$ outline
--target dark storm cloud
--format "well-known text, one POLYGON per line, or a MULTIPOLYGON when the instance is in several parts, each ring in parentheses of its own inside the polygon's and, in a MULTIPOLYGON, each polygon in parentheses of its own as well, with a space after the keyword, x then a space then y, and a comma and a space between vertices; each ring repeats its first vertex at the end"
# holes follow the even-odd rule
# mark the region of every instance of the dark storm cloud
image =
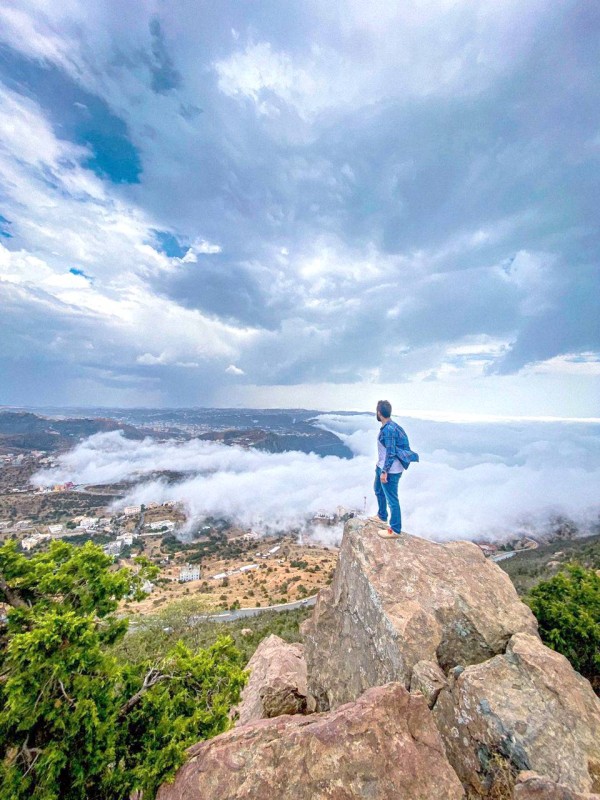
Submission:
MULTIPOLYGON (((5 51, 3 74, 7 86, 40 102, 59 137, 87 145, 93 151, 87 166, 121 186, 119 194, 147 216, 149 233, 142 241, 173 262, 145 268, 146 291, 183 310, 260 331, 232 355, 212 361, 155 347, 117 357, 115 369, 145 378, 154 377, 170 399, 180 391, 189 399, 201 383, 207 392, 227 381, 257 383, 346 382, 434 374, 442 362, 461 365, 451 347, 465 341, 498 340, 485 370, 509 375, 534 362, 600 349, 597 298, 600 237, 596 221, 600 168, 600 85, 595 77, 600 57, 600 10, 592 4, 535 2, 528 9, 480 3, 426 6, 376 4, 371 13, 349 0, 338 5, 290 2, 282 15, 280 3, 176 5, 159 17, 105 0, 97 32, 81 10, 86 46, 80 52, 82 80, 69 67, 5 51), (188 248, 200 240, 217 245, 187 260, 188 248)), ((117 348, 109 341, 96 343, 98 369, 117 348)), ((114 266, 126 275, 140 257, 138 249, 114 266)))
POLYGON ((600 270, 597 263, 593 265, 577 265, 574 271, 573 280, 564 280, 550 306, 531 316, 521 324, 515 343, 509 352, 491 371, 497 371, 503 374, 510 374, 528 363, 545 360, 560 354, 600 351, 600 318, 598 312, 598 299, 600 295, 600 270))
POLYGON ((150 68, 152 75, 152 81, 151 85, 154 92, 161 94, 180 87, 182 81, 181 75, 175 67, 173 60, 168 51, 164 35, 160 21, 156 16, 150 22, 149 28, 152 41, 151 46, 152 60, 150 63, 150 68))
MULTIPOLYGON (((521 294, 488 269, 522 251, 557 253, 555 270, 568 273, 566 283, 584 282, 580 293, 591 295, 593 270, 578 270, 570 266, 583 252, 598 251, 593 199, 598 170, 597 154, 590 147, 596 133, 594 112, 599 88, 590 81, 598 42, 591 36, 592 22, 576 14, 562 19, 560 25, 543 24, 524 57, 483 93, 392 99, 354 109, 315 124, 306 142, 278 134, 283 122, 262 119, 250 102, 231 108, 221 101, 218 112, 223 136, 217 194, 210 177, 214 167, 205 171, 211 191, 195 191, 191 206, 205 218, 221 220, 222 231, 241 258, 257 253, 272 240, 305 250, 307 242, 325 232, 358 249, 373 242, 382 254, 393 255, 419 250, 442 254, 428 269, 439 277, 410 286, 412 306, 387 324, 387 331, 413 347, 479 334, 507 336, 517 341, 514 355, 503 360, 503 370, 517 370, 538 353, 548 357, 569 350, 578 338, 598 347, 592 336, 576 336, 573 327, 592 328, 594 300, 582 305, 583 320, 565 310, 559 329, 520 313, 521 294), (484 231, 481 241, 452 248, 448 241, 484 231)), ((353 372, 365 336, 375 352, 382 351, 376 326, 340 320, 331 322, 336 335, 335 360, 330 351, 317 358, 307 341, 308 361, 299 355, 298 361, 275 372, 273 379, 301 380, 325 374, 353 372)), ((210 273, 190 297, 202 307, 212 284, 221 297, 213 310, 239 316, 241 304, 233 291, 224 290, 210 273)), ((261 324, 261 316, 249 301, 246 286, 251 277, 237 275, 244 307, 261 324)), ((380 305, 364 298, 366 317, 379 313, 380 305)), ((279 105, 280 116, 293 119, 294 111, 279 105)), ((406 289, 398 277, 394 290, 400 297, 406 289)), ((171 287, 189 286, 189 280, 173 280, 171 287)), ((197 154, 191 154, 200 175, 203 170, 197 154)))
POLYGON ((184 263, 174 271, 160 276, 153 283, 154 290, 170 297, 186 308, 196 308, 227 320, 247 325, 256 325, 266 328, 276 327, 287 310, 283 302, 272 297, 268 286, 269 272, 257 266, 234 263, 226 256, 214 254, 206 256, 199 255, 197 263, 184 263))

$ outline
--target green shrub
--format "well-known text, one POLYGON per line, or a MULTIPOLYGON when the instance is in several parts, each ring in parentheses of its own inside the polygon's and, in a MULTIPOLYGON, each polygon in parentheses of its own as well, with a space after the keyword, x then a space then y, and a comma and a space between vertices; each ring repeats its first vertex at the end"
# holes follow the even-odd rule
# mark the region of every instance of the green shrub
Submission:
POLYGON ((559 573, 549 580, 542 581, 530 590, 529 594, 524 598, 538 620, 540 636, 546 645, 566 656, 577 671, 589 679, 596 691, 600 690, 600 577, 595 571, 576 564, 568 564, 565 571, 559 573))

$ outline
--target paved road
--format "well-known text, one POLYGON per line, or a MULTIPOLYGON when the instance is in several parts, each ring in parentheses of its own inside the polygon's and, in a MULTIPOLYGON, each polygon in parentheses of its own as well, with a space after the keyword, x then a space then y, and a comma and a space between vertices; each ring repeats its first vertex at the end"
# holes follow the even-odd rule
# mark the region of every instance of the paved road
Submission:
POLYGON ((510 558, 516 555, 518 553, 515 551, 508 551, 492 556, 491 559, 492 561, 497 562, 505 560, 510 558))
POLYGON ((88 489, 86 485, 80 484, 82 485, 75 485, 70 489, 64 491, 72 492, 76 492, 95 496, 118 497, 125 497, 125 493, 116 491, 108 491, 92 490, 88 489))
POLYGON ((140 518, 136 526, 134 531, 134 535, 136 536, 140 535, 140 532, 143 527, 144 523, 145 510, 140 513, 140 518))
POLYGON ((308 606, 314 606, 317 595, 313 595, 312 597, 290 603, 264 607, 243 608, 212 615, 203 615, 197 619, 203 621, 207 620, 214 621, 233 621, 240 618, 254 616, 267 611, 285 611, 308 606))
MULTIPOLYGON (((206 622, 227 622, 246 617, 254 616, 267 611, 286 611, 307 606, 311 606, 315 605, 317 594, 299 601, 295 601, 290 603, 264 607, 243 608, 230 611, 222 612, 218 614, 204 614, 189 618, 190 625, 199 624, 206 622)), ((133 631, 138 627, 134 618, 129 625, 129 630, 133 631)))
POLYGON ((500 552, 490 558, 492 561, 497 562, 505 560, 514 556, 520 553, 526 552, 537 549, 539 547, 539 543, 535 541, 534 546, 522 548, 522 549, 515 551, 500 552))

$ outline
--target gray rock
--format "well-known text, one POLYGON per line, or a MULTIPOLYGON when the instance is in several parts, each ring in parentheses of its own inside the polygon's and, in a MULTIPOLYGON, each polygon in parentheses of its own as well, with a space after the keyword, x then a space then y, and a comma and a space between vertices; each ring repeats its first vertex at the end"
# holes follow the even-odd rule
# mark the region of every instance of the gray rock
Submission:
POLYGON ((527 771, 519 774, 513 796, 513 800, 600 800, 600 795, 595 793, 582 793, 571 790, 563 784, 559 784, 554 782, 548 778, 531 771, 527 771))
POLYGON ((443 545, 411 536, 404 543, 379 538, 376 526, 365 520, 353 519, 346 523, 339 557, 331 586, 319 593, 312 617, 304 622, 301 628, 309 674, 309 691, 316 697, 319 709, 332 708, 356 698, 371 686, 397 680, 409 688, 414 665, 423 660, 437 663, 445 673, 456 666, 478 663, 504 650, 512 634, 521 631, 536 633, 537 625, 532 613, 520 600, 509 578, 497 565, 485 559, 479 547, 469 542, 455 542, 443 545))
POLYGON ((303 716, 285 716, 252 722, 195 745, 188 750, 189 759, 177 773, 172 784, 163 784, 157 795, 157 800, 300 800, 449 800, 461 800, 464 796, 463 788, 447 760, 441 739, 423 697, 409 694, 401 684, 392 684, 371 689, 356 701, 342 706, 334 711, 303 716))
POLYGON ((284 714, 301 714, 310 713, 315 710, 315 701, 309 694, 307 686, 307 670, 303 652, 303 645, 298 643, 290 644, 273 634, 261 641, 247 666, 251 673, 248 682, 242 692, 240 703, 231 715, 240 717, 235 724, 242 725, 253 720, 278 716, 284 714))
POLYGON ((419 692, 424 695, 429 708, 433 708, 441 690, 448 686, 448 682, 438 665, 429 661, 419 661, 413 668, 410 685, 410 693, 419 692))
POLYGON ((566 658, 543 645, 537 636, 518 634, 511 639, 506 652, 478 665, 469 666, 440 693, 433 714, 444 741, 450 762, 465 785, 483 796, 494 789, 494 759, 501 758, 514 771, 533 770, 575 792, 600 791, 600 703, 587 680, 575 672, 566 658))

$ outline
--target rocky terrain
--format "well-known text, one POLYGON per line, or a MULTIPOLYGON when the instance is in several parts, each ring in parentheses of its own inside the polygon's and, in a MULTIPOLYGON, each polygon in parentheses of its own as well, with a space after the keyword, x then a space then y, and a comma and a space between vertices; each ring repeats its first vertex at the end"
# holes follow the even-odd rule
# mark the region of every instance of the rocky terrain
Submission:
POLYGON ((262 642, 249 664, 251 678, 237 710, 235 728, 189 749, 189 760, 159 793, 158 800, 257 799, 276 793, 278 798, 350 800, 369 797, 373 800, 469 798, 564 800, 600 800, 600 703, 587 680, 576 673, 564 657, 541 644, 533 615, 519 599, 507 575, 469 542, 455 542, 443 545, 412 537, 405 541, 379 539, 375 528, 363 520, 348 521, 332 585, 322 590, 312 616, 302 625, 304 648, 270 637, 262 642))

